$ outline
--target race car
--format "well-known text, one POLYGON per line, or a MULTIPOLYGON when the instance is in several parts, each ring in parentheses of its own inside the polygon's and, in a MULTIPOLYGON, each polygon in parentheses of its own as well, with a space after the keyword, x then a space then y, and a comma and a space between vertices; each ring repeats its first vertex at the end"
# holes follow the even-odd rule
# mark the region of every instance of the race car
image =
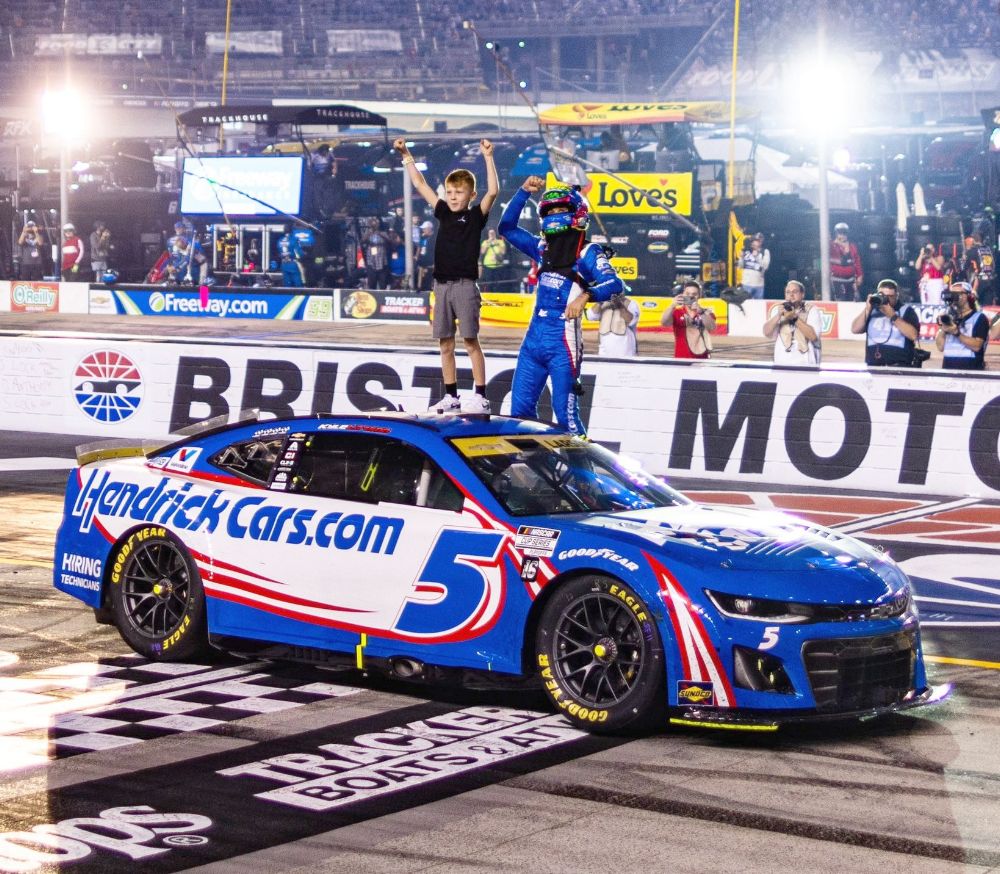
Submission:
POLYGON ((788 721, 868 717, 941 700, 949 689, 928 685, 910 580, 887 555, 847 536, 780 513, 696 505, 631 460, 543 423, 498 416, 445 416, 386 413, 211 424, 167 446, 80 446, 78 467, 70 474, 54 558, 54 586, 93 607, 99 622, 114 623, 129 646, 152 661, 196 660, 209 646, 236 653, 376 671, 411 680, 453 678, 540 683, 554 706, 576 725, 604 734, 668 723, 771 730, 788 721))

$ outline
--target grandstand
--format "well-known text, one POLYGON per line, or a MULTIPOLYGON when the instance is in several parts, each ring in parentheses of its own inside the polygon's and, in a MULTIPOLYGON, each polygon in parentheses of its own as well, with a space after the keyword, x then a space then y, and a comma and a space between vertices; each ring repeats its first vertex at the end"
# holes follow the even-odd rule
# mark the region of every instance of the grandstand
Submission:
MULTIPOLYGON (((693 0, 387 0, 374 4, 296 0, 232 0, 229 98, 251 100, 281 97, 489 102, 513 102, 513 89, 523 87, 536 101, 557 102, 579 99, 726 98, 733 6, 729 0, 706 4, 693 0), (481 39, 463 24, 472 20, 481 39)), ((125 0, 120 5, 97 0, 45 0, 30 7, 4 3, 0 9, 0 94, 16 95, 49 77, 60 76, 67 52, 75 75, 101 94, 182 97, 204 102, 217 99, 221 91, 221 50, 226 23, 226 0, 125 0)), ((997 91, 1000 30, 995 0, 855 0, 831 0, 826 4, 831 46, 838 52, 879 54, 869 65, 875 85, 897 92, 933 95, 916 107, 954 116, 969 94, 997 91)), ((813 0, 758 0, 744 4, 740 66, 743 94, 769 94, 776 65, 816 19, 813 0)))

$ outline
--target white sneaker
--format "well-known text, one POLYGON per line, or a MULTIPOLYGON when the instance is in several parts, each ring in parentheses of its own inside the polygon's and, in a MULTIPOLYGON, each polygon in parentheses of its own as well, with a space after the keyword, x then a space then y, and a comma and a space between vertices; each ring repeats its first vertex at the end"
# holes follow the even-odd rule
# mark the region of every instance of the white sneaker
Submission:
POLYGON ((451 414, 460 412, 462 408, 462 404, 458 396, 451 394, 445 394, 440 400, 428 408, 428 412, 442 414, 451 414))
POLYGON ((471 396, 461 401, 461 412, 472 414, 491 414, 491 406, 489 400, 483 396, 476 393, 471 396))

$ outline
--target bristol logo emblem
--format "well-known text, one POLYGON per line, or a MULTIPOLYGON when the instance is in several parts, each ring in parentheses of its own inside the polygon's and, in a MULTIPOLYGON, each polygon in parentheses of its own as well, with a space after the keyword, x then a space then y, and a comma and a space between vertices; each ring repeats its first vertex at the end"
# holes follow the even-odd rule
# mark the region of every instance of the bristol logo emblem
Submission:
POLYGON ((141 404, 143 386, 141 374, 133 361, 121 353, 110 350, 103 350, 89 354, 80 361, 73 374, 73 391, 75 399, 84 413, 101 423, 118 423, 132 416, 141 404))

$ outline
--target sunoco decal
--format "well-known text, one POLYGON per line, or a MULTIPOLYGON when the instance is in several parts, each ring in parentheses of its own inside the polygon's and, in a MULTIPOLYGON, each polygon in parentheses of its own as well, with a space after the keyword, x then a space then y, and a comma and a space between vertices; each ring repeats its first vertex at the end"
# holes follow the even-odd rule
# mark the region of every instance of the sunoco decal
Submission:
POLYGON ((715 706, 714 683, 708 682, 677 681, 677 690, 678 703, 682 705, 686 704, 700 706, 715 706))

